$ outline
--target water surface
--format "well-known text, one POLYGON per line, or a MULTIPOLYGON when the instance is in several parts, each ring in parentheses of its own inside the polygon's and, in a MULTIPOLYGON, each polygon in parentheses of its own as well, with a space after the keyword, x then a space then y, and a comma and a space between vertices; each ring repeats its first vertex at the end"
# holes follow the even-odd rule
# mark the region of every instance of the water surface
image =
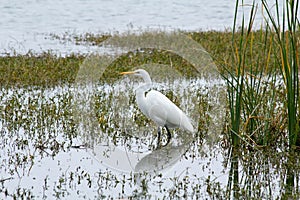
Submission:
MULTIPOLYGON (((191 1, 171 0, 159 1, 135 0, 131 1, 127 0, 121 1, 92 0, 88 1, 84 0, 65 0, 61 1, 57 0, 52 1, 48 0, 43 1, 37 0, 17 1, 19 0, 2 0, 0 7, 0 48, 1 52, 14 50, 25 53, 29 50, 40 51, 50 50, 63 53, 78 52, 82 53, 87 52, 92 52, 94 49, 88 46, 80 47, 68 42, 61 44, 57 40, 44 39, 49 38, 49 34, 56 34, 60 35, 66 32, 70 33, 79 34, 88 32, 101 33, 122 32, 151 29, 172 30, 180 29, 181 30, 224 30, 232 26, 235 2, 230 0, 221 0, 213 1, 203 0, 191 1)), ((245 6, 240 8, 249 11, 249 7, 245 6)))

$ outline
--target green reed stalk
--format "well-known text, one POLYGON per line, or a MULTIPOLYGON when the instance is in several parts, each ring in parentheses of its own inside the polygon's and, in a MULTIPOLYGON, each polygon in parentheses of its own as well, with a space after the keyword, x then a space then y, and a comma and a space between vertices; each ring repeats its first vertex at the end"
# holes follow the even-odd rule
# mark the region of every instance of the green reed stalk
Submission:
POLYGON ((270 64, 270 55, 271 57, 273 43, 272 42, 272 34, 267 30, 262 30, 262 29, 258 32, 251 32, 249 43, 247 51, 247 62, 248 68, 245 79, 245 84, 243 96, 243 114, 244 118, 243 131, 245 135, 250 141, 260 145, 265 145, 269 143, 270 136, 268 135, 270 126, 270 120, 274 113, 274 101, 275 92, 272 87, 275 85, 276 77, 273 72, 273 68, 269 66, 270 64), (260 50, 259 54, 257 50, 260 50))
MULTIPOLYGON (((248 45, 248 41, 251 31, 252 26, 255 16, 255 7, 253 3, 252 7, 249 21, 247 29, 245 23, 245 17, 243 14, 242 20, 241 29, 237 31, 236 29, 237 25, 238 11, 238 7, 240 6, 240 0, 236 0, 236 4, 233 28, 232 43, 232 61, 231 66, 226 70, 228 75, 224 76, 227 83, 227 90, 229 102, 231 125, 231 135, 232 145, 236 147, 240 144, 240 139, 241 137, 240 132, 241 122, 241 118, 243 103, 243 97, 245 80, 245 76, 246 52, 248 45)), ((241 2, 243 5, 243 0, 241 2)))
POLYGON ((281 65, 281 70, 283 78, 285 83, 286 93, 286 104, 288 113, 288 132, 289 146, 300 145, 299 134, 299 91, 299 80, 298 76, 299 58, 299 40, 298 42, 299 34, 299 19, 297 19, 298 12, 299 8, 299 1, 291 0, 285 0, 281 14, 278 0, 275 1, 276 16, 272 16, 271 9, 267 4, 266 0, 262 0, 262 3, 267 14, 267 16, 270 21, 268 24, 268 28, 275 31, 280 54, 278 61, 281 65))

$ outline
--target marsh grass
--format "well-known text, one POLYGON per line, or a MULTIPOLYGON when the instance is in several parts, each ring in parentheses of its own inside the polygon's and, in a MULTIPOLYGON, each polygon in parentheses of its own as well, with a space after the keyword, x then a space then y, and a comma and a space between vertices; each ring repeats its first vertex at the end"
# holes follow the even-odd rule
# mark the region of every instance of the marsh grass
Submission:
POLYGON ((60 57, 49 52, 45 52, 40 55, 29 52, 25 55, 12 55, 4 57, 0 57, 0 83, 1 87, 21 86, 32 86, 36 85, 47 86, 51 86, 60 85, 74 81, 78 70, 80 65, 83 61, 84 57, 80 55, 71 55, 64 57, 60 57))
MULTIPOLYGON (((66 83, 71 83, 75 80, 79 67, 86 60, 87 55, 72 54, 63 57, 55 54, 51 52, 44 52, 39 54, 30 52, 24 55, 18 54, 14 54, 0 57, 0 73, 1 71, 0 83, 1 87, 6 86, 10 86, 39 85, 43 86, 47 85, 51 86, 60 85, 66 83)), ((179 56, 168 51, 160 51, 153 49, 142 49, 135 52, 129 52, 121 56, 113 62, 103 76, 103 80, 106 82, 113 82, 121 76, 117 77, 114 75, 120 71, 122 71, 137 66, 149 63, 163 64, 172 66, 186 75, 195 76, 192 65, 179 56)), ((232 34, 229 30, 224 32, 213 31, 201 32, 188 32, 184 33, 200 44, 209 52, 212 58, 221 72, 224 73, 225 69, 224 66, 228 67, 228 63, 230 62, 232 53, 230 49, 232 38, 232 34)), ((81 40, 88 42, 89 45, 102 44, 98 42, 97 35, 93 35, 90 39, 84 39, 86 34, 81 35, 76 35, 71 37, 82 38, 81 40)), ((260 35, 260 31, 253 31, 253 42, 257 44, 260 35)), ((257 57, 260 57, 262 51, 257 45, 253 45, 253 49, 256 53, 257 57)), ((274 68, 273 59, 271 56, 270 61, 270 68, 274 68)), ((244 67, 248 70, 248 65, 244 67)), ((63 36, 61 40, 65 40, 63 36)))
POLYGON ((277 57, 278 62, 285 85, 287 113, 288 121, 288 128, 289 146, 300 145, 299 132, 299 68, 300 64, 299 57, 299 51, 300 47, 299 40, 299 28, 300 26, 298 16, 299 5, 299 1, 284 1, 282 10, 280 10, 279 4, 278 0, 275 1, 275 17, 272 13, 272 9, 265 0, 263 0, 262 3, 265 10, 268 18, 267 23, 267 29, 275 31, 275 39, 276 45, 279 49, 280 56, 277 57))
POLYGON ((299 54, 300 46, 299 41, 300 23, 298 17, 299 5, 299 1, 284 1, 282 11, 280 9, 278 0, 275 1, 275 15, 272 14, 272 9, 265 0, 262 0, 263 7, 266 11, 268 19, 267 22, 267 28, 275 32, 275 41, 279 50, 280 55, 277 58, 281 71, 282 79, 284 80, 285 90, 285 106, 287 109, 287 118, 288 128, 287 126, 288 138, 289 153, 287 156, 287 166, 287 173, 285 179, 286 189, 284 193, 284 198, 295 197, 299 191, 297 186, 299 179, 299 170, 295 170, 293 164, 295 161, 294 155, 299 153, 299 151, 295 151, 295 147, 300 147, 299 118, 299 114, 300 110, 299 105, 300 101, 299 86, 299 69, 300 63, 299 59, 300 53, 299 54))
POLYGON ((230 127, 231 142, 234 147, 238 147, 240 144, 240 139, 243 137, 241 133, 242 120, 246 120, 243 124, 249 125, 246 129, 253 132, 256 114, 257 104, 256 100, 258 95, 255 91, 259 91, 260 83, 262 76, 260 72, 264 71, 259 67, 259 63, 255 64, 253 58, 253 54, 252 50, 253 44, 252 25, 255 18, 255 5, 252 3, 251 9, 251 13, 248 24, 246 25, 246 20, 243 14, 241 29, 237 30, 236 26, 237 22, 238 8, 240 2, 236 1, 235 17, 234 19, 231 49, 232 55, 229 66, 225 66, 226 72, 224 76, 228 86, 227 90, 229 102, 230 120, 231 129, 230 127), (246 66, 250 66, 249 72, 245 71, 246 66))
POLYGON ((283 18, 281 22, 278 0, 276 1, 275 8, 277 12, 275 19, 271 14, 272 12, 265 1, 261 1, 267 15, 265 21, 268 27, 253 31, 251 26, 255 20, 258 4, 254 1, 252 5, 243 5, 243 1, 237 1, 236 5, 234 23, 232 33, 230 59, 224 60, 222 64, 226 72, 222 73, 227 82, 228 88, 228 95, 230 115, 230 131, 231 141, 233 146, 239 146, 241 139, 247 146, 275 146, 279 146, 287 141, 281 134, 285 134, 285 129, 288 133, 288 143, 291 145, 296 145, 298 140, 298 118, 299 86, 298 82, 299 50, 299 29, 299 22, 297 18, 296 3, 286 3, 288 6, 283 8, 283 18), (251 10, 249 17, 243 14, 238 12, 240 6, 250 6, 251 10), (237 27, 237 16, 242 14, 241 27, 237 27), (288 27, 288 30, 282 29, 281 25, 288 27), (283 82, 285 86, 285 89, 280 86, 283 82), (288 25, 284 25, 287 20, 288 25), (286 105, 287 112, 284 110, 286 105), (285 103, 281 105, 280 101, 285 103), (287 116, 286 119, 281 116, 287 116))
MULTIPOLYGON (((265 147, 269 150, 273 149, 280 149, 284 152, 281 158, 285 164, 286 174, 281 177, 282 181, 281 184, 285 191, 282 197, 287 198, 296 198, 299 196, 298 189, 298 181, 299 171, 296 166, 295 159, 298 155, 297 152, 293 152, 291 147, 299 145, 298 141, 299 125, 299 81, 298 75, 299 59, 299 20, 297 19, 298 5, 298 1, 284 1, 283 9, 279 10, 279 1, 275 1, 274 5, 272 5, 275 9, 275 16, 272 15, 273 11, 266 1, 261 1, 263 9, 266 14, 261 30, 257 31, 252 31, 252 25, 255 20, 255 16, 257 11, 258 2, 253 1, 252 5, 245 5, 243 1, 236 0, 236 5, 231 44, 231 52, 229 62, 224 63, 225 72, 223 74, 227 84, 230 117, 228 133, 231 139, 231 145, 228 161, 230 168, 227 192, 226 195, 230 197, 238 198, 242 196, 255 196, 255 191, 252 186, 241 182, 243 178, 239 172, 242 165, 247 178, 252 177, 256 170, 261 167, 262 173, 260 173, 266 180, 262 185, 266 184, 269 185, 268 174, 264 172, 269 170, 269 164, 273 162, 269 160, 270 155, 263 159, 264 163, 259 166, 253 166, 258 161, 246 156, 264 152, 261 147, 265 147), (240 6, 250 6, 250 15, 246 16, 242 13, 238 12, 240 6), (236 24, 241 14, 241 27, 237 28, 236 24)), ((272 195, 271 188, 268 188, 268 192, 262 192, 260 197, 270 198, 272 195)))
POLYGON ((228 85, 228 93, 231 121, 231 137, 233 146, 238 146, 241 138, 247 145, 253 146, 260 145, 264 146, 277 141, 271 140, 270 135, 272 127, 273 117, 277 115, 280 110, 278 110, 279 103, 277 102, 278 98, 283 98, 280 95, 280 89, 278 87, 275 64, 277 63, 270 57, 274 52, 272 40, 273 35, 267 31, 261 31, 255 34, 252 32, 246 33, 242 31, 237 33, 236 37, 240 38, 239 46, 234 42, 235 52, 230 66, 225 66, 225 68, 229 70, 224 75, 228 85), (257 54, 257 49, 261 49, 261 53, 257 54))

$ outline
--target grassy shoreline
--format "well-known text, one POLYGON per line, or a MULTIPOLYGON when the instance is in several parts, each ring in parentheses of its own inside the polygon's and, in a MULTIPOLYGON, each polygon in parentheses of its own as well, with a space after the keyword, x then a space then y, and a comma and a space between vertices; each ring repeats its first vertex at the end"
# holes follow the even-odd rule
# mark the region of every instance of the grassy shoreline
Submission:
MULTIPOLYGON (((25 55, 17 54, 0 57, 0 71, 1 75, 0 80, 0 85, 5 87, 14 86, 46 85, 50 86, 65 83, 71 83, 75 80, 76 74, 80 66, 88 55, 76 54, 72 54, 65 56, 58 56, 50 52, 35 53, 29 52, 25 55)), ((224 71, 224 67, 230 65, 232 53, 231 48, 231 43, 232 33, 228 31, 221 32, 217 31, 208 31, 204 32, 183 32, 189 37, 200 44, 208 52, 222 74, 224 71)), ((135 59, 129 58, 130 52, 129 53, 121 57, 118 62, 122 63, 124 66, 129 65, 134 66, 140 64, 148 64, 139 58, 147 57, 148 60, 157 60, 166 64, 171 61, 173 65, 182 67, 183 68, 191 65, 174 54, 167 52, 159 53, 149 56, 147 52, 138 54, 135 59)), ((101 43, 111 36, 107 34, 101 35, 87 33, 79 36, 74 35, 72 40, 75 44, 96 45, 101 46, 101 43)), ((253 34, 253 42, 258 45, 253 45, 254 49, 257 53, 256 57, 264 56, 263 50, 259 48, 260 39, 262 32, 256 30, 253 34)), ((62 40, 69 40, 70 37, 62 36, 63 37, 56 36, 55 39, 62 40)), ((275 63, 275 60, 271 60, 270 63, 275 63)), ((274 68, 276 66, 270 66, 274 68)), ((275 59, 274 57, 270 59, 275 59)))

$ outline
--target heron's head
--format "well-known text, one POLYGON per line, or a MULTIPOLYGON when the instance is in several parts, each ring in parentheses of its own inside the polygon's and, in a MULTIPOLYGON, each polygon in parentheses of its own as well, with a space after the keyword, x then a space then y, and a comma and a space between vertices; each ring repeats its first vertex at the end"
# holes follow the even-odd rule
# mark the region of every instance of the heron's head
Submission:
POLYGON ((120 74, 125 75, 130 75, 130 74, 143 78, 144 81, 148 83, 151 83, 151 79, 147 71, 143 69, 137 69, 137 70, 125 72, 121 72, 120 74))

